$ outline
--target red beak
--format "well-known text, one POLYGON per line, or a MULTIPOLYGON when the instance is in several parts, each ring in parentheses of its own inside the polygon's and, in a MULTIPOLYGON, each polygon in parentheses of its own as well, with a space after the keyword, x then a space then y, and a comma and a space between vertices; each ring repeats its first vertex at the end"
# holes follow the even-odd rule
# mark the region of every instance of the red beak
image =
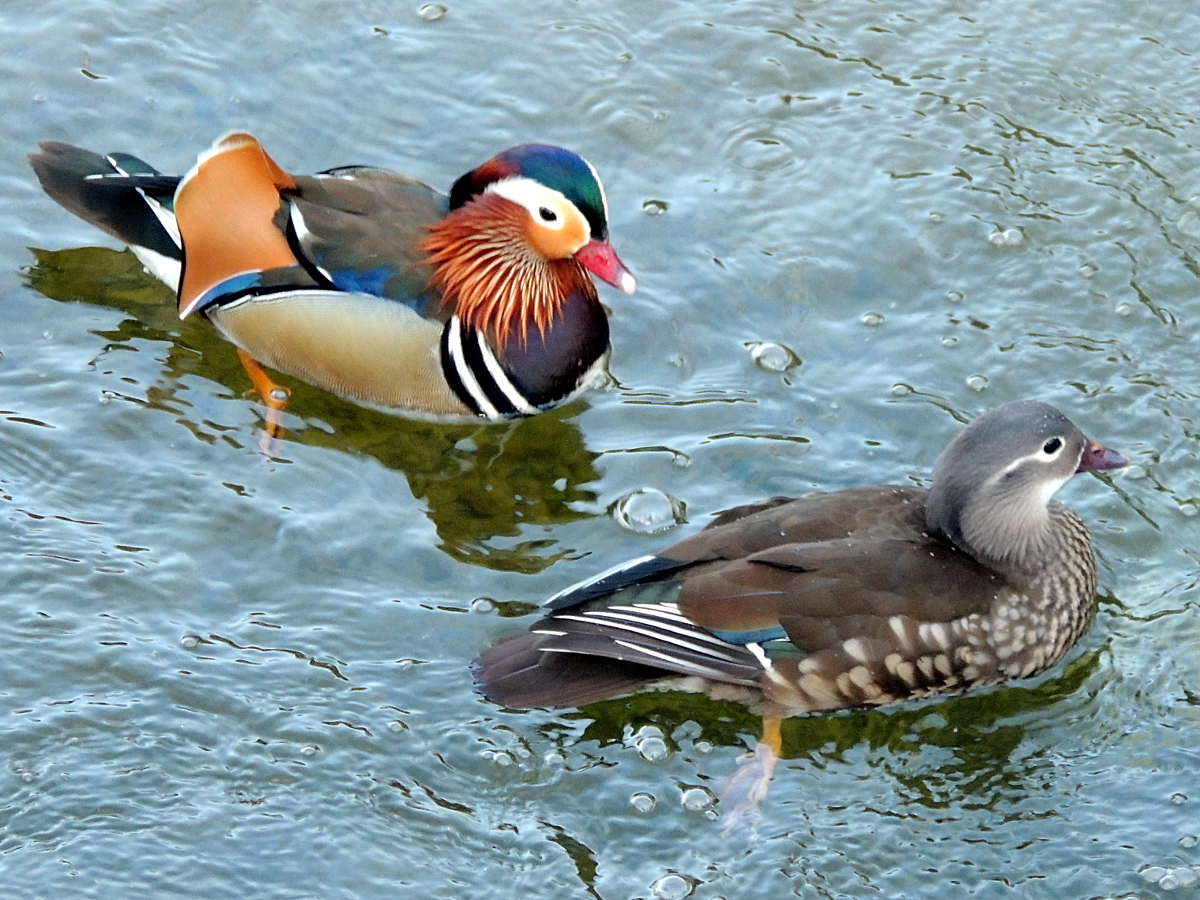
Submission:
POLYGON ((575 260, 602 280, 628 294, 632 294, 636 289, 636 279, 619 259, 611 245, 606 242, 592 240, 574 254, 575 260))
POLYGON ((1094 441, 1090 441, 1085 448, 1076 473, 1123 468, 1131 463, 1129 458, 1094 441))

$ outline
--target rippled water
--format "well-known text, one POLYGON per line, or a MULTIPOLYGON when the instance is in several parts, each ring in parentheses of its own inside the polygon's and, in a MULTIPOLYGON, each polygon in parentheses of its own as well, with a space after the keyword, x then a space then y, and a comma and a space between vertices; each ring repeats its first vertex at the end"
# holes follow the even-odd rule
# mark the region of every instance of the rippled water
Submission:
POLYGON ((443 2, 253 3, 56 0, 0 10, 0 85, 6 110, 0 224, 0 642, 0 884, 8 896, 429 897, 1111 897, 1197 896, 1200 711, 1196 325, 1200 279, 1200 17, 1178 2, 983 3, 767 2, 443 2), (722 836, 712 799, 760 724, 739 707, 685 695, 646 695, 566 713, 503 711, 474 694, 467 664, 494 639, 526 625, 535 603, 573 581, 702 526, 712 511, 757 497, 870 482, 920 480, 960 421, 984 408, 1027 395, 1057 403, 1091 435, 1133 455, 1137 468, 1114 478, 1078 478, 1062 494, 1092 524, 1103 573, 1097 621, 1069 660, 1040 679, 938 703, 792 721, 756 838, 722 836), (527 139, 562 143, 589 157, 608 188, 614 244, 641 281, 635 297, 603 294, 613 313, 612 385, 555 414, 503 427, 440 427, 374 414, 297 385, 280 460, 259 452, 259 418, 234 353, 201 322, 175 320, 166 293, 108 240, 44 199, 23 158, 42 139, 137 152, 165 169, 185 170, 199 149, 229 127, 250 127, 285 167, 302 172, 353 162, 395 166, 442 187, 499 149, 527 139))

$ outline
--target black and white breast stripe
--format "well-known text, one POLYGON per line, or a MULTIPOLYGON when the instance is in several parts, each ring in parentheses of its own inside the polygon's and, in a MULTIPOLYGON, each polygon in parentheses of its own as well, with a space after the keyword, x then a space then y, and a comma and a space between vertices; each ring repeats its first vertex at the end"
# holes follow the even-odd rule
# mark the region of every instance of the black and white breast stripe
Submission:
POLYGON ((555 614, 533 627, 532 631, 547 638, 539 644, 540 651, 591 655, 638 663, 684 675, 694 675, 747 686, 757 686, 764 671, 763 662, 748 648, 721 640, 688 620, 673 603, 654 602, 611 606, 582 611, 568 611, 555 614))
POLYGON ((453 316, 443 331, 441 346, 441 362, 444 376, 451 389, 474 414, 495 420, 519 416, 532 416, 540 411, 516 387, 477 330, 463 325, 457 316, 453 316))

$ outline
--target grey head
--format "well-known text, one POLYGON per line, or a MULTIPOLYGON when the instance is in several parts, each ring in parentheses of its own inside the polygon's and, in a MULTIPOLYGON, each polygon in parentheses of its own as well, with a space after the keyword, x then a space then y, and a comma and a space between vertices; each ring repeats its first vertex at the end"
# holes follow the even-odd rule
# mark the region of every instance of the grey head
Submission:
POLYGON ((949 445, 936 462, 926 510, 926 525, 981 561, 1024 569, 1037 569, 1052 548, 1052 518, 1049 507, 1051 496, 1076 472, 1121 468, 1130 462, 1125 456, 1090 440, 1060 410, 1039 401, 1013 401, 983 414, 966 427, 949 445))

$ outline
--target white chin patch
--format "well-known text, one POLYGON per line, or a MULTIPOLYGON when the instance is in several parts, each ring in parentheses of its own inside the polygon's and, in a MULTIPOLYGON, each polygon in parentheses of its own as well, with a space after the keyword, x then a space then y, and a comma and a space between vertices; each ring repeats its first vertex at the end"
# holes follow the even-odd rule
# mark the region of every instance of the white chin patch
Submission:
POLYGON ((1069 480, 1070 476, 1068 476, 1043 483, 1039 489, 1037 495, 1040 505, 1045 506, 1057 491, 1069 480))

